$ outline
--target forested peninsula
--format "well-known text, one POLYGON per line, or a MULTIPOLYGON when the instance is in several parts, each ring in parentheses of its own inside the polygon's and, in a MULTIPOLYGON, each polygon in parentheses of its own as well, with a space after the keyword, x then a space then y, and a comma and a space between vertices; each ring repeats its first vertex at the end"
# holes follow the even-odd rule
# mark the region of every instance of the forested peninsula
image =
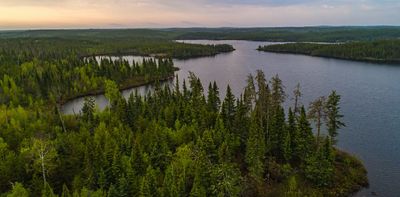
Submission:
POLYGON ((0 51, 0 196, 42 196, 46 197, 63 196, 107 196, 111 197, 140 196, 347 196, 368 185, 367 172, 358 159, 336 148, 337 137, 345 126, 340 109, 340 95, 334 91, 323 97, 318 98, 308 106, 299 105, 302 94, 299 85, 292 93, 288 93, 278 75, 268 79, 261 70, 247 78, 247 85, 241 96, 235 98, 230 87, 226 86, 226 94, 221 97, 217 83, 210 83, 206 94, 200 79, 191 72, 188 79, 176 79, 174 86, 164 86, 157 82, 174 76, 175 69, 172 58, 184 58, 213 55, 234 49, 229 45, 199 45, 179 43, 158 37, 156 33, 121 34, 104 30, 98 34, 94 31, 60 32, 40 33, 41 37, 1 38, 0 51), (105 110, 98 110, 93 97, 87 97, 80 113, 70 115, 60 113, 60 102, 70 98, 104 91, 110 104, 105 110), (119 90, 126 86, 143 84, 154 81, 154 91, 144 96, 134 92, 126 100, 119 90), (100 54, 114 54, 151 55, 158 57, 129 62, 122 59, 105 58, 95 59, 100 54), (295 98, 286 111, 284 105, 289 96, 295 98))
POLYGON ((313 43, 296 43, 276 44, 264 46, 259 46, 258 50, 261 51, 283 53, 287 53, 300 54, 323 57, 335 58, 348 60, 363 61, 373 62, 380 63, 389 63, 400 64, 400 39, 395 40, 380 40, 368 42, 354 42, 333 44, 313 43))
MULTIPOLYGON (((48 110, 49 105, 31 104, 26 106, 11 104, 3 104, 1 108, 1 128, 0 143, 2 157, 0 186, 1 192, 19 196, 89 196, 272 196, 346 196, 368 185, 365 170, 360 161, 334 147, 339 130, 345 125, 341 122, 340 105, 340 97, 334 90, 329 96, 316 99, 307 112, 304 106, 294 104, 288 111, 287 119, 282 105, 286 97, 282 82, 277 75, 268 81, 260 70, 255 77, 249 75, 247 88, 239 99, 234 97, 229 86, 224 100, 219 98, 219 89, 215 82, 209 85, 208 94, 204 95, 202 83, 195 75, 191 74, 188 82, 180 86, 178 81, 173 89, 158 86, 153 93, 143 96, 133 93, 126 101, 122 96, 116 83, 110 80, 105 80, 106 96, 112 105, 103 111, 96 110, 94 99, 87 97, 81 114, 73 115, 59 115, 56 109, 48 110), (320 133, 322 125, 320 113, 326 113, 327 135, 320 133), (313 133, 311 121, 318 122, 318 132, 313 133)), ((295 89, 296 99, 300 99, 300 89, 295 89)))
MULTIPOLYGON (((108 79, 116 81, 121 89, 139 86, 158 81, 166 80, 174 77, 175 68, 173 64, 172 58, 182 59, 205 56, 212 56, 217 54, 234 50, 231 45, 204 45, 180 43, 165 39, 143 38, 133 35, 122 37, 109 37, 102 34, 95 36, 58 37, 42 38, 7 38, 0 39, 0 73, 4 86, 2 91, 14 98, 14 104, 27 104, 40 98, 62 103, 70 99, 86 95, 92 95, 104 92, 104 80, 108 79), (111 55, 115 56, 130 55, 155 56, 154 58, 140 62, 128 62, 123 60, 113 61, 109 59, 95 60, 98 55, 111 55), (25 90, 29 94, 19 95, 19 89, 25 90)), ((11 100, 7 97, 6 101, 11 100)))

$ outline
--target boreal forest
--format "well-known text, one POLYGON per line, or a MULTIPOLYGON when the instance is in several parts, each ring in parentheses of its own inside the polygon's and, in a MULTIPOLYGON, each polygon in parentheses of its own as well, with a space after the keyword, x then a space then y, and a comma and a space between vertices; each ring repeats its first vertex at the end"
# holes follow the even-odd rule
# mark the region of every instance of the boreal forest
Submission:
POLYGON ((296 43, 276 44, 265 46, 259 46, 258 50, 263 51, 269 52, 288 53, 300 54, 324 57, 336 58, 341 59, 361 61, 366 61, 380 63, 389 63, 398 64, 400 61, 400 42, 399 38, 394 40, 380 40, 368 42, 353 42, 336 44, 318 43, 296 43))
POLYGON ((216 55, 235 50, 231 45, 206 45, 179 43, 171 39, 190 35, 190 30, 170 30, 114 30, 101 30, 52 31, 2 32, 0 46, 0 196, 42 196, 46 197, 93 196, 275 196, 347 196, 368 185, 367 172, 358 159, 336 147, 338 136, 345 125, 340 105, 341 94, 333 90, 329 95, 322 95, 309 105, 301 105, 302 94, 300 85, 293 90, 287 90, 278 75, 268 79, 261 70, 245 79, 248 84, 240 96, 235 97, 230 87, 218 87, 216 83, 204 84, 191 72, 188 79, 179 79, 174 73, 177 69, 173 60, 216 55), (66 101, 85 95, 85 102, 81 112, 74 114, 63 114, 60 109, 66 101), (153 83, 154 91, 144 95, 132 93, 126 100, 119 90, 153 83), (147 56, 154 58, 130 62, 126 60, 106 57, 125 54, 147 56), (105 110, 99 110, 92 95, 104 93, 109 103, 105 110), (221 88, 227 91, 225 95, 220 95, 221 88), (163 83, 174 79, 175 83, 163 83))

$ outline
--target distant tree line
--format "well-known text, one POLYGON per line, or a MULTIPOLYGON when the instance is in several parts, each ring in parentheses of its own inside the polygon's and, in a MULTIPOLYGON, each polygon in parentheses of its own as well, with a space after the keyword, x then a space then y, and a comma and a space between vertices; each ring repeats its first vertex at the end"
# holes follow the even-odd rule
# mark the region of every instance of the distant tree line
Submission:
POLYGON ((179 39, 200 39, 223 40, 244 40, 261 41, 284 42, 332 42, 365 41, 370 41, 386 39, 396 39, 400 38, 400 27, 396 26, 381 26, 359 27, 344 26, 342 27, 316 26, 314 27, 270 27, 262 28, 264 27, 256 28, 210 28, 174 29, 177 33, 176 37, 179 39))
POLYGON ((262 51, 284 53, 290 53, 301 54, 324 57, 328 57, 352 60, 363 61, 379 62, 386 63, 400 63, 400 40, 378 40, 380 41, 366 42, 354 42, 339 44, 330 44, 308 43, 296 43, 278 44, 263 46, 259 46, 258 50, 262 51))
POLYGON ((155 29, 97 29, 57 30, 34 30, 6 31, 0 32, 0 38, 10 39, 13 38, 33 38, 37 39, 60 38, 72 40, 74 39, 87 40, 89 38, 93 41, 115 40, 117 41, 124 40, 130 42, 129 40, 190 40, 192 39, 197 40, 201 39, 214 40, 242 40, 265 41, 288 42, 337 42, 360 41, 369 41, 385 39, 398 39, 400 36, 400 27, 396 26, 340 26, 336 27, 324 26, 315 26, 313 27, 270 27, 248 28, 177 28, 155 29))

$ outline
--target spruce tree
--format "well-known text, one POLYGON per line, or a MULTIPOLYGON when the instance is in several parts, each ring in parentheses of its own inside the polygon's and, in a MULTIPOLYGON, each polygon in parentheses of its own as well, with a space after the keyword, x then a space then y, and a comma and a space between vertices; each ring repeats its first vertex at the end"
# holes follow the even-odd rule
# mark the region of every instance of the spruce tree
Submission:
POLYGON ((265 168, 265 153, 266 147, 264 137, 265 136, 262 129, 256 119, 253 117, 250 124, 249 134, 246 145, 246 152, 245 159, 250 176, 260 183, 263 181, 263 177, 265 168))
POLYGON ((289 108, 288 115, 287 127, 286 127, 289 140, 289 147, 291 148, 287 148, 291 153, 289 157, 290 157, 292 162, 297 161, 299 160, 299 156, 297 155, 295 150, 297 150, 298 134, 296 119, 295 115, 292 110, 293 109, 289 108))
POLYGON ((225 98, 222 104, 222 109, 221 114, 223 118, 224 122, 225 125, 228 130, 231 130, 233 125, 233 121, 235 116, 236 109, 235 102, 235 97, 232 92, 230 87, 228 84, 225 98))
POLYGON ((316 140, 317 148, 319 148, 322 122, 325 118, 326 117, 325 108, 325 102, 326 98, 324 97, 320 97, 314 101, 310 103, 308 114, 308 118, 309 118, 315 122, 317 129, 317 133, 316 140))
POLYGON ((293 92, 294 96, 294 114, 296 115, 298 114, 300 110, 299 109, 300 99, 302 95, 300 88, 300 83, 298 83, 295 88, 293 92))
POLYGON ((244 101, 247 111, 248 112, 250 112, 250 109, 251 111, 255 102, 256 96, 256 91, 254 81, 254 77, 250 74, 247 78, 247 84, 245 88, 243 97, 244 101))
POLYGON ((89 122, 89 123, 93 121, 94 117, 95 103, 95 101, 93 97, 85 97, 84 100, 84 104, 82 108, 82 116, 84 121, 89 122))
POLYGON ((338 130, 343 127, 345 127, 345 125, 342 121, 343 115, 340 114, 340 105, 339 107, 341 96, 336 93, 336 91, 332 91, 332 92, 328 97, 325 108, 326 112, 326 119, 325 119, 327 130, 328 128, 328 133, 332 141, 333 145, 337 143, 337 142, 336 138, 338 134, 338 130))
POLYGON ((302 106, 300 110, 300 115, 297 122, 297 133, 298 135, 296 139, 295 155, 297 155, 300 160, 300 161, 304 161, 305 158, 309 155, 313 153, 315 145, 315 139, 312 132, 312 129, 309 122, 308 122, 304 106, 302 106))

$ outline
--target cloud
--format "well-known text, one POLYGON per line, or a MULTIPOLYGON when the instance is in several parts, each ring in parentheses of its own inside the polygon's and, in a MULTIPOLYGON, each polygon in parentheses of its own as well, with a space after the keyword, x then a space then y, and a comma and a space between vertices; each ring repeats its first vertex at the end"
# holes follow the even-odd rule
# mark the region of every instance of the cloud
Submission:
POLYGON ((372 25, 376 24, 391 25, 400 25, 400 1, 394 0, 313 0, 192 0, 62 0, 0 0, 0 24, 4 28, 21 28, 72 27, 167 27, 171 26, 178 27, 209 26, 213 27, 224 26, 293 26, 316 25, 372 25))

